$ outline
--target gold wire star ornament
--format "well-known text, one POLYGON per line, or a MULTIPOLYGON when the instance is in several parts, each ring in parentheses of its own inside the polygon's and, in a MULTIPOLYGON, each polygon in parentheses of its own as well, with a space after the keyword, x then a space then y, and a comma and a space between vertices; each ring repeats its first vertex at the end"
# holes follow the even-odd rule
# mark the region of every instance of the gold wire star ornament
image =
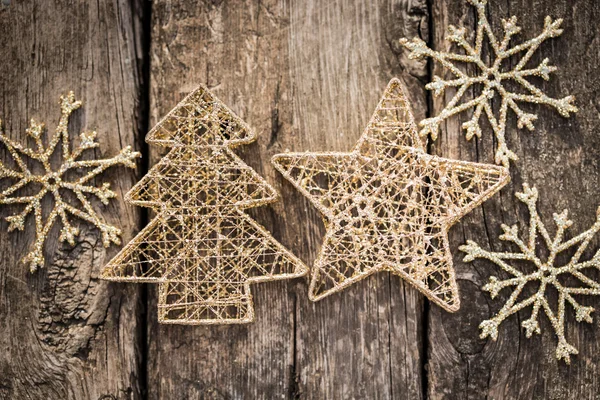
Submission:
POLYGON ((308 268, 273 238, 266 230, 244 213, 244 209, 269 203, 277 200, 277 193, 265 180, 233 153, 232 147, 253 142, 257 138, 251 129, 204 86, 200 86, 175 107, 147 136, 147 142, 171 148, 170 152, 157 163, 126 195, 126 200, 135 205, 152 208, 158 215, 103 269, 102 278, 114 281, 154 282, 159 284, 158 309, 158 322, 172 324, 218 324, 250 322, 254 320, 254 309, 250 287, 250 283, 293 278, 306 275, 308 268))
POLYGON ((431 300, 445 309, 452 312, 459 309, 459 297, 447 235, 448 230, 458 219, 498 191, 509 179, 508 170, 499 166, 451 160, 427 154, 423 149, 406 96, 399 80, 392 79, 363 134, 351 153, 286 153, 273 157, 273 164, 300 192, 307 196, 323 215, 327 230, 324 241, 314 266, 309 289, 309 298, 314 301, 336 292, 375 272, 386 270, 403 277, 431 300))
POLYGON ((573 223, 568 218, 567 210, 553 216, 557 227, 555 235, 551 237, 541 219, 537 210, 538 191, 525 184, 522 193, 517 193, 516 197, 528 207, 530 217, 528 236, 523 239, 519 236, 518 227, 502 225, 503 234, 499 239, 512 243, 518 250, 514 252, 494 252, 481 249, 479 245, 470 240, 459 249, 467 254, 463 261, 470 262, 476 259, 486 259, 494 263, 509 274, 510 278, 501 280, 493 275, 484 287, 494 299, 503 289, 512 288, 513 292, 499 312, 493 317, 480 324, 481 338, 490 337, 496 341, 498 334, 498 327, 509 316, 531 306, 532 310, 530 317, 521 323, 528 338, 541 332, 538 320, 540 309, 546 314, 558 339, 556 354, 557 359, 562 359, 569 365, 571 354, 578 354, 577 349, 566 341, 565 334, 565 313, 568 305, 574 309, 576 320, 591 323, 594 308, 582 305, 572 296, 600 294, 600 283, 584 273, 593 269, 600 270, 600 249, 591 259, 584 261, 580 260, 592 239, 600 229, 600 207, 597 212, 596 222, 586 231, 568 240, 563 239, 565 232, 573 223), (551 289, 558 291, 558 304, 554 311, 550 305, 548 294, 551 289), (559 264, 556 259, 562 254, 569 254, 570 249, 576 249, 566 264, 559 264), (511 264, 527 261, 532 267, 530 272, 522 271, 511 264), (571 286, 564 280, 569 276, 576 279, 580 286, 571 286), (526 296, 528 285, 538 285, 535 293, 526 296), (540 250, 544 246, 549 251, 545 261, 540 250), (540 236, 543 246, 538 246, 540 236))
POLYGON ((533 122, 537 119, 537 115, 523 111, 519 103, 545 104, 556 109, 562 117, 566 117, 579 110, 573 105, 574 95, 554 100, 527 79, 538 77, 548 81, 551 73, 558 69, 554 66, 549 65, 549 59, 545 58, 537 67, 527 68, 529 61, 542 43, 548 39, 562 35, 562 19, 552 20, 548 15, 545 20, 543 31, 537 36, 513 47, 509 47, 511 40, 522 30, 517 25, 516 15, 502 22, 504 35, 499 41, 491 27, 486 14, 487 0, 467 0, 477 11, 478 25, 473 46, 465 37, 466 31, 464 27, 458 28, 449 25, 447 40, 460 48, 459 53, 431 50, 421 38, 415 38, 411 41, 404 38, 399 42, 411 51, 409 58, 416 59, 429 57, 437 61, 455 77, 448 81, 436 75, 426 88, 433 91, 436 97, 444 93, 446 89, 457 89, 455 94, 438 115, 424 120, 420 122, 422 136, 430 135, 434 141, 437 137, 440 125, 448 118, 468 110, 473 110, 471 119, 462 124, 468 141, 474 136, 481 137, 482 131, 480 125, 481 116, 485 113, 491 125, 498 143, 495 159, 496 163, 509 167, 510 160, 517 160, 516 154, 508 149, 505 137, 507 113, 511 110, 517 115, 518 128, 534 129, 533 122), (493 53, 492 60, 487 61, 482 53, 486 39, 493 53), (463 96, 474 89, 479 93, 473 100, 462 101, 463 96), (525 91, 521 93, 512 92, 509 86, 509 81, 515 83, 525 91), (500 97, 500 106, 498 111, 494 110, 491 103, 500 97), (522 53, 521 59, 516 63, 505 62, 522 53), (464 68, 460 65, 473 65, 474 69, 464 68), (478 71, 470 74, 467 70, 478 71))
POLYGON ((68 131, 68 122, 73 111, 81 107, 81 101, 76 101, 73 91, 65 96, 61 96, 61 117, 54 135, 46 146, 43 140, 44 125, 31 120, 27 133, 34 141, 35 148, 26 147, 8 138, 4 133, 0 122, 0 141, 8 150, 14 165, 14 169, 0 162, 0 179, 10 179, 14 182, 7 188, 0 192, 0 205, 21 204, 26 206, 21 212, 5 218, 9 223, 8 230, 24 230, 27 216, 33 213, 36 230, 36 240, 30 253, 23 258, 23 262, 29 264, 31 272, 44 266, 45 260, 43 253, 44 244, 55 222, 59 219, 63 226, 58 240, 74 245, 79 229, 72 224, 71 217, 75 217, 94 225, 100 230, 104 246, 108 247, 111 243, 120 244, 121 230, 105 222, 95 211, 90 198, 96 198, 106 205, 116 195, 110 188, 110 183, 104 183, 100 188, 90 184, 91 180, 112 166, 121 165, 135 169, 135 158, 140 157, 140 153, 131 151, 131 146, 126 146, 116 157, 99 160, 81 160, 80 158, 85 151, 100 146, 95 140, 96 132, 82 132, 78 146, 72 147, 68 131), (51 158, 59 146, 62 152, 62 163, 58 169, 53 168, 51 158), (54 205, 49 215, 44 215, 42 204, 45 197, 50 197, 54 205), (73 171, 89 170, 84 176, 72 180, 69 176, 73 171), (23 155, 41 165, 41 171, 30 167, 23 155), (75 205, 64 196, 68 191, 73 195, 79 204, 75 205), (36 189, 37 194, 22 193, 36 189))

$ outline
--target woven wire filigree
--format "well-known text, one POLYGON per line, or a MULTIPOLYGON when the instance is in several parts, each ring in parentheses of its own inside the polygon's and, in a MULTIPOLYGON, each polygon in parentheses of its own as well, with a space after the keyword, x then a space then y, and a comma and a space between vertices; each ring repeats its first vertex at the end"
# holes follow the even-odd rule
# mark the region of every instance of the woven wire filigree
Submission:
POLYGON ((327 230, 323 244, 314 266, 308 296, 315 301, 336 292, 377 271, 388 270, 404 278, 434 302, 450 312, 459 309, 459 297, 447 235, 448 230, 459 218, 490 197, 509 181, 507 169, 498 166, 451 160, 426 154, 421 144, 412 113, 400 81, 394 78, 389 84, 372 118, 354 150, 349 153, 288 153, 277 155, 273 158, 274 165, 297 189, 310 199, 323 215, 327 230))
POLYGON ((252 142, 256 137, 247 125, 204 87, 200 86, 171 111, 147 136, 147 142, 172 148, 125 196, 131 204, 152 208, 158 214, 104 269, 102 278, 115 281, 159 282, 158 317, 161 323, 184 324, 215 324, 251 322, 254 318, 253 303, 249 283, 304 276, 308 270, 306 266, 280 244, 261 226, 244 213, 244 209, 272 202, 277 199, 277 193, 268 183, 231 151, 231 147, 252 142))

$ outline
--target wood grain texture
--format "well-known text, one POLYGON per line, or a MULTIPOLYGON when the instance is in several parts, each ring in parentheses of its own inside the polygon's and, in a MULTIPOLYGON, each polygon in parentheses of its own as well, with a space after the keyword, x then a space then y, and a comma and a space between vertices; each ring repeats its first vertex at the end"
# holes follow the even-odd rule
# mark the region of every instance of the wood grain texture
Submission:
MULTIPOLYGON (((28 219, 25 231, 8 233, 5 217, 18 209, 4 206, 0 210, 0 251, 2 255, 0 263, 0 399, 132 399, 141 397, 140 377, 139 296, 136 287, 108 285, 97 278, 100 269, 117 251, 117 247, 104 248, 98 231, 84 223, 80 224, 81 234, 74 247, 58 242, 58 224, 53 228, 46 245, 46 268, 33 274, 19 260, 26 254, 35 234, 32 218, 28 219)), ((141 31, 139 5, 136 1, 63 2, 31 1, 0 1, 0 51, 3 69, 0 78, 0 117, 4 121, 6 134, 15 141, 26 142, 26 129, 31 118, 44 122, 52 134, 60 116, 59 96, 72 89, 85 105, 73 114, 70 126, 72 138, 85 128, 97 130, 100 147, 94 151, 97 158, 112 157, 125 145, 135 145, 140 118, 139 109, 141 31)), ((122 167, 111 169, 96 180, 96 184, 109 181, 119 197, 100 209, 106 220, 123 228, 123 240, 130 240, 139 222, 139 211, 124 207, 122 196, 137 178, 135 172, 122 167)), ((1 147, 0 155, 5 162, 9 158, 6 148, 1 147)), ((51 206, 47 198, 44 207, 51 206)))
MULTIPOLYGON (((33 240, 33 228, 8 234, 5 219, 0 219, 0 399, 425 399, 600 399, 600 353, 596 338, 600 323, 582 324, 567 312, 567 336, 580 351, 569 367, 554 360, 555 339, 548 321, 541 317, 542 334, 528 340, 520 327, 527 310, 503 322, 497 342, 479 339, 479 323, 498 311, 510 293, 503 292, 493 301, 481 288, 491 274, 503 276, 496 266, 480 260, 466 265, 457 247, 469 238, 498 251, 504 245, 498 239, 501 223, 525 225, 528 214, 514 197, 524 181, 539 188, 542 217, 552 226, 552 213, 568 208, 574 222, 571 235, 583 230, 593 222, 600 192, 599 79, 598 8, 594 0, 493 0, 488 8, 495 29, 500 29, 501 18, 518 15, 524 39, 539 33, 546 15, 565 18, 563 35, 545 43, 533 58, 533 64, 548 56, 559 69, 548 82, 537 82, 554 98, 574 94, 581 112, 568 120, 542 105, 531 109, 539 115, 535 132, 517 131, 514 116, 509 116, 507 141, 521 159, 511 166, 512 183, 453 227, 449 236, 461 292, 461 310, 453 315, 427 303, 419 293, 396 276, 381 272, 315 304, 307 299, 307 278, 253 285, 257 321, 248 325, 216 326, 160 326, 156 319, 156 286, 99 282, 98 271, 119 248, 103 249, 97 231, 82 223, 80 240, 74 248, 57 242, 57 228, 46 246, 47 268, 33 275, 19 261, 33 240)), ((37 118, 53 129, 59 117, 58 96, 71 89, 85 104, 72 118, 71 133, 87 128, 98 130, 100 145, 95 157, 109 157, 128 144, 143 150, 151 165, 165 154, 141 144, 146 131, 199 83, 205 84, 258 132, 258 141, 235 151, 281 192, 281 201, 247 212, 310 266, 321 245, 324 229, 319 212, 272 168, 270 158, 281 151, 345 151, 353 148, 390 78, 399 76, 406 85, 418 120, 442 110, 442 99, 431 99, 423 88, 433 75, 444 73, 436 64, 409 59, 397 40, 417 36, 442 49, 448 24, 476 27, 474 11, 464 0, 206 0, 0 1, 0 57, 4 71, 0 77, 0 116, 11 139, 24 140, 29 118, 37 118), (144 68, 151 63, 150 86, 145 80, 144 68), (144 20, 151 7, 153 20, 144 20)), ((466 117, 451 119, 428 151, 448 158, 492 162, 496 144, 490 134, 468 143, 459 127, 466 117)), ((143 210, 123 203, 122 196, 143 173, 115 167, 97 181, 111 181, 119 196, 101 211, 111 223, 121 225, 127 242, 146 221, 143 210)), ((13 209, 1 207, 1 218, 13 209)), ((9 155, 0 147, 2 161, 9 155)))
MULTIPOLYGON (((598 42, 598 9, 595 1, 504 1, 490 2, 488 13, 492 18, 494 30, 501 30, 501 19, 516 14, 523 29, 519 37, 525 39, 535 36, 542 30, 544 17, 565 18, 563 35, 544 43, 531 61, 531 65, 537 65, 547 56, 559 69, 547 83, 539 79, 536 83, 552 97, 576 96, 580 112, 569 119, 562 118, 556 111, 543 106, 534 106, 529 109, 539 115, 534 133, 517 129, 515 118, 511 115, 508 122, 507 142, 520 159, 511 165, 512 183, 451 230, 451 243, 458 274, 462 308, 457 314, 449 314, 432 307, 429 317, 428 394, 433 399, 493 398, 498 399, 594 399, 600 396, 598 374, 600 355, 595 337, 599 327, 597 317, 593 324, 577 323, 572 310, 567 310, 567 338, 579 349, 580 355, 572 357, 571 367, 555 360, 556 339, 545 315, 540 317, 542 333, 528 340, 519 324, 531 315, 527 308, 502 323, 497 341, 479 339, 478 324, 498 311, 510 295, 510 290, 504 290, 494 301, 481 288, 488 280, 490 275, 504 276, 497 266, 480 260, 469 264, 462 263, 463 255, 456 249, 469 238, 500 252, 507 246, 498 240, 501 223, 527 228, 528 215, 523 206, 514 196, 526 182, 537 187, 540 193, 539 209, 549 228, 554 229, 552 214, 567 208, 574 222, 570 237, 588 228, 595 220, 599 189, 598 163, 600 151, 597 129, 599 121, 597 96, 600 85, 597 76, 599 51, 598 42)), ((454 158, 492 162, 496 144, 487 128, 482 139, 467 142, 459 127, 464 120, 458 118, 445 125, 443 133, 434 146, 434 153, 454 158)), ((473 30, 476 25, 473 9, 461 1, 434 1, 432 6, 433 30, 433 46, 439 50, 448 44, 442 39, 449 24, 463 24, 473 30)), ((441 99, 433 102, 435 112, 442 109, 441 99)), ((598 304, 594 297, 583 300, 586 305, 598 304)), ((595 239, 589 250, 597 248, 599 241, 595 239)), ((438 75, 444 73, 436 67, 433 72, 438 75)))
MULTIPOLYGON (((397 42, 403 34, 424 34, 417 30, 426 25, 424 3, 391 2, 295 1, 290 4, 290 78, 295 91, 292 103, 294 127, 289 135, 279 135, 281 146, 278 150, 305 151, 350 151, 361 134, 391 77, 402 76, 412 88, 413 78, 403 74, 397 59, 397 42)), ((422 312, 424 300, 410 285, 405 285, 399 277, 386 273, 379 273, 355 284, 342 292, 315 303, 308 302, 304 288, 298 295, 298 308, 296 329, 298 390, 303 398, 420 398, 422 385, 422 312)), ((292 186, 280 177, 275 177, 282 185, 282 204, 286 211, 286 220, 298 220, 301 225, 308 214, 310 223, 304 227, 309 243, 301 257, 312 264, 321 245, 323 232, 319 214, 292 186)), ((411 92, 414 103, 424 104, 424 91, 420 88, 411 92)))
MULTIPOLYGON (((317 211, 277 174, 268 161, 274 154, 287 150, 349 150, 362 132, 390 77, 400 75, 398 38, 427 28, 425 3, 421 2, 350 2, 268 1, 191 2, 187 1, 154 3, 152 36, 152 124, 160 118, 200 81, 206 84, 258 132, 258 142, 239 150, 242 158, 282 192, 282 201, 248 212, 307 263, 312 263, 322 241, 323 225, 317 211)), ((149 314, 149 393, 151 398, 172 398, 176 396, 230 398, 422 398, 422 297, 390 274, 381 274, 364 281, 340 294, 314 304, 308 301, 306 280, 253 285, 257 321, 251 325, 214 327, 158 327, 152 305, 149 314)), ((421 105, 425 104, 424 90, 418 85, 412 96, 421 105)), ((412 69, 423 76, 425 65, 415 65, 412 69)), ((413 88, 419 81, 407 74, 407 82, 413 88)))

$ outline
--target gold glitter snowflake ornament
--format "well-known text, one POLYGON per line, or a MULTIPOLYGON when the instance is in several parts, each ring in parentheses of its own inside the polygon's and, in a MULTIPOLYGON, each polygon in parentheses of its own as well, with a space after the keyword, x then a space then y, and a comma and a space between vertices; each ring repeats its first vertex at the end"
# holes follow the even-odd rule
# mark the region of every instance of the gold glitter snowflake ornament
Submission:
POLYGON ((586 231, 568 240, 564 240, 564 233, 573 223, 567 219, 567 209, 560 214, 554 214, 554 221, 557 227, 556 234, 552 238, 541 220, 536 207, 538 196, 537 190, 524 185, 523 193, 517 193, 516 197, 528 207, 530 218, 528 237, 524 240, 519 237, 517 225, 510 227, 502 225, 504 233, 499 239, 515 244, 518 252, 493 252, 484 250, 471 240, 459 249, 466 253, 464 261, 468 262, 478 259, 486 259, 493 262, 509 274, 510 278, 501 280, 493 275, 484 287, 494 299, 504 288, 512 288, 513 292, 501 310, 492 318, 480 324, 482 338, 489 337, 496 340, 498 335, 498 326, 511 315, 527 307, 532 306, 531 316, 522 323, 528 338, 534 333, 540 334, 538 316, 540 309, 547 315, 558 339, 556 357, 570 363, 570 354, 578 354, 577 349, 568 343, 565 337, 565 313, 568 305, 572 307, 577 321, 592 322, 591 314, 595 308, 581 305, 573 296, 600 294, 600 283, 583 273, 592 269, 600 270, 600 249, 591 259, 584 261, 580 260, 593 237, 600 229, 600 208, 598 209, 596 222, 586 231), (511 265, 511 261, 532 263, 531 272, 524 272, 511 265), (557 265, 556 259, 563 253, 567 254, 572 248, 576 248, 566 265, 557 265), (550 289, 558 291, 558 304, 553 310, 547 296, 550 289), (539 255, 538 240, 539 236, 549 253, 545 260, 539 255), (537 284, 536 292, 522 295, 527 284, 537 284), (568 286, 564 281, 567 277, 575 278, 581 286, 568 286))
POLYGON ((456 93, 437 116, 420 121, 422 136, 430 135, 435 141, 440 126, 445 120, 464 111, 473 110, 471 119, 462 125, 468 141, 474 136, 481 136, 480 118, 484 112, 491 125, 498 143, 495 159, 497 164, 501 164, 508 168, 510 160, 517 160, 515 153, 508 149, 505 138, 507 113, 511 110, 517 115, 518 128, 534 129, 533 122, 537 119, 537 115, 523 111, 518 103, 544 104, 555 108, 564 118, 579 110, 573 104, 575 96, 569 96, 559 99, 549 97, 527 79, 538 76, 547 81, 551 75, 557 68, 550 65, 547 58, 534 68, 527 68, 528 63, 535 52, 544 41, 562 34, 560 27, 563 19, 553 20, 547 15, 544 24, 544 29, 538 36, 513 47, 509 47, 511 40, 521 31, 515 16, 502 21, 504 35, 499 41, 492 30, 485 11, 487 0, 466 0, 477 9, 478 23, 474 46, 465 38, 466 32, 465 28, 449 27, 446 39, 460 48, 462 54, 431 50, 421 38, 415 38, 411 41, 402 38, 400 43, 411 51, 409 58, 414 59, 429 57, 437 61, 455 77, 449 81, 434 75, 433 81, 425 86, 437 97, 447 89, 456 89, 456 93), (486 61, 482 53, 486 36, 493 53, 490 62, 486 61), (521 93, 512 92, 506 84, 510 81, 515 83, 525 91, 521 93), (501 97, 499 111, 493 110, 492 103, 497 96, 501 97), (475 99, 462 100, 466 93, 471 93, 473 89, 477 90, 475 99), (509 58, 523 54, 517 63, 506 63, 509 58), (461 64, 476 68, 460 68, 461 64), (467 70, 477 71, 472 76, 467 70))
POLYGON ((308 271, 301 261, 291 254, 262 227, 245 214, 243 210, 276 201, 277 195, 273 188, 230 149, 236 146, 253 142, 256 137, 249 127, 206 88, 200 86, 177 105, 147 136, 147 142, 172 148, 125 197, 130 203, 154 209, 158 215, 104 268, 101 278, 114 281, 153 282, 159 283, 158 322, 172 324, 218 324, 251 322, 254 318, 254 309, 250 287, 250 283, 292 278, 305 275, 308 271))
POLYGON ((101 232, 104 246, 108 247, 111 243, 120 244, 120 229, 105 222, 94 210, 90 198, 95 197, 105 204, 117 195, 110 189, 110 183, 104 183, 100 188, 89 184, 91 180, 112 166, 121 165, 131 168, 135 168, 134 158, 140 157, 140 153, 133 152, 129 146, 125 148, 114 158, 99 160, 79 160, 84 151, 95 148, 99 145, 95 140, 96 132, 81 132, 79 145, 72 148, 68 132, 68 124, 71 113, 82 105, 81 101, 76 101, 73 92, 69 92, 67 96, 61 96, 61 117, 55 133, 46 146, 42 138, 44 125, 31 120, 30 126, 26 131, 35 143, 35 148, 26 147, 9 139, 3 132, 0 122, 0 141, 8 150, 14 163, 14 170, 0 162, 0 179, 6 178, 16 181, 0 193, 0 205, 21 204, 26 206, 21 212, 6 218, 9 223, 9 232, 15 229, 24 230, 27 216, 33 213, 36 230, 36 240, 30 253, 23 258, 23 262, 29 263, 31 272, 44 265, 43 246, 54 223, 59 219, 62 223, 62 229, 58 240, 74 245, 79 231, 72 223, 71 217, 76 217, 96 226, 101 232), (57 170, 52 167, 51 158, 58 146, 61 147, 63 163, 57 170), (44 215, 42 203, 46 196, 50 197, 53 203, 53 208, 47 216, 44 215), (38 173, 28 165, 23 155, 42 165, 42 172, 38 173), (88 171, 84 176, 70 180, 71 171, 78 171, 83 169, 88 171), (64 197, 64 192, 69 192, 77 199, 78 205, 74 205, 64 197), (31 191, 33 187, 38 193, 17 195, 21 191, 31 191))
POLYGON ((273 160, 275 167, 303 194, 311 201, 324 216, 327 232, 321 249, 314 266, 308 296, 315 301, 340 290, 378 271, 390 271, 404 278, 434 302, 450 312, 459 309, 459 297, 447 236, 449 228, 461 217, 490 197, 509 181, 508 171, 501 167, 446 159, 427 154, 422 147, 406 95, 399 80, 393 79, 389 84, 366 129, 351 153, 289 153, 276 155, 273 160))

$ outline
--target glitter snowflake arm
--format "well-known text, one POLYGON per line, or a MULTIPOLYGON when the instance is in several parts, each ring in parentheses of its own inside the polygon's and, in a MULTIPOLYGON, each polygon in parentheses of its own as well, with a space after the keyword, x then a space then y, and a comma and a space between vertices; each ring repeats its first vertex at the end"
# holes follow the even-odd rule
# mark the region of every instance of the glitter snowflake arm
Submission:
POLYGON ((74 93, 71 91, 65 96, 61 96, 61 117, 58 125, 56 129, 56 133, 52 139, 45 153, 47 159, 54 152, 55 148, 62 139, 63 159, 72 159, 68 132, 68 121, 73 111, 81 107, 82 103, 81 101, 76 101, 74 93))
MULTIPOLYGON (((35 224, 36 228, 36 239, 34 243, 33 248, 22 260, 22 262, 29 265, 31 273, 39 268, 43 268, 45 259, 43 255, 43 247, 45 240, 53 224, 56 217, 56 213, 52 213, 49 215, 45 224, 43 222, 42 215, 41 202, 38 200, 32 202, 33 206, 35 224)), ((20 229, 23 229, 22 223, 20 229)))
POLYGON ((102 173, 109 168, 116 165, 122 165, 131 168, 135 168, 135 159, 139 157, 139 153, 131 151, 131 147, 129 146, 121 150, 118 155, 110 159, 92 160, 88 160, 72 161, 65 170, 76 168, 95 168, 78 180, 78 184, 83 184, 98 175, 102 173))
POLYGON ((36 207, 40 203, 42 198, 47 194, 47 191, 43 190, 34 196, 30 196, 14 198, 0 199, 0 200, 4 200, 2 204, 26 204, 25 209, 21 213, 15 214, 11 216, 6 217, 6 219, 9 223, 8 232, 12 231, 15 229, 20 230, 24 230, 24 225, 25 219, 36 207))
POLYGON ((564 117, 568 117, 571 112, 577 112, 572 95, 557 99, 548 96, 526 79, 535 76, 548 80, 552 72, 556 71, 556 67, 550 65, 547 57, 535 68, 524 69, 544 41, 562 35, 562 20, 546 17, 543 30, 539 35, 509 49, 510 41, 521 31, 515 16, 502 20, 503 37, 499 41, 492 30, 486 14, 487 0, 466 0, 475 7, 479 18, 473 46, 467 41, 465 28, 449 27, 446 41, 455 44, 460 53, 431 50, 423 40, 415 38, 411 41, 401 38, 401 44, 410 50, 409 58, 413 59, 432 58, 455 77, 445 80, 436 75, 426 87, 437 97, 443 94, 447 88, 455 88, 456 92, 439 114, 421 121, 420 136, 430 136, 434 141, 437 137, 440 125, 446 120, 460 113, 473 110, 470 120, 462 124, 467 139, 481 136, 480 118, 484 112, 491 124, 498 143, 495 158, 496 163, 509 167, 510 160, 517 160, 516 154, 508 149, 505 139, 507 114, 511 109, 517 116, 517 126, 521 129, 533 130, 537 115, 522 111, 518 103, 528 103, 543 104, 554 108, 564 117), (487 36, 494 58, 490 61, 484 60, 482 53, 484 40, 487 36), (509 71, 503 71, 503 61, 520 54, 520 61, 509 71), (505 81, 515 81, 526 93, 512 93, 505 85, 505 81), (467 89, 480 88, 474 99, 462 101, 467 89), (496 93, 501 97, 499 109, 495 111, 492 107, 492 101, 496 93), (463 64, 474 65, 474 69, 463 69, 463 64), (468 70, 476 70, 473 76, 469 75, 468 70))
POLYGON ((103 204, 107 205, 109 200, 117 195, 110 189, 110 183, 104 183, 102 187, 87 186, 84 184, 113 166, 122 165, 129 168, 135 168, 135 159, 139 157, 140 153, 132 151, 131 146, 124 147, 119 154, 113 158, 107 159, 77 160, 85 150, 96 148, 100 145, 96 141, 97 132, 93 131, 91 132, 83 132, 80 136, 80 143, 74 151, 69 159, 63 165, 59 173, 62 174, 71 169, 86 168, 94 168, 73 183, 64 181, 62 186, 73 191, 95 195, 103 204))
POLYGON ((592 239, 600 229, 600 207, 597 212, 596 221, 588 230, 564 242, 564 233, 572 224, 566 210, 559 214, 554 214, 554 221, 557 228, 554 237, 550 236, 537 211, 538 191, 525 185, 523 192, 515 194, 517 198, 527 206, 530 214, 529 229, 526 240, 520 239, 517 226, 509 227, 502 225, 504 232, 500 239, 514 244, 520 251, 515 253, 486 251, 473 241, 469 241, 459 249, 467 254, 463 260, 468 262, 478 259, 486 259, 497 265, 511 276, 507 279, 501 280, 494 276, 490 277, 490 281, 483 287, 494 299, 503 289, 512 288, 513 292, 499 312, 489 320, 480 323, 481 337, 490 337, 495 340, 498 335, 498 327, 509 316, 527 307, 532 306, 530 317, 522 323, 528 337, 541 331, 538 320, 540 309, 546 314, 558 339, 556 354, 557 358, 569 363, 570 355, 578 353, 576 348, 567 342, 565 335, 565 321, 566 303, 575 310, 575 317, 578 322, 592 322, 591 314, 595 308, 581 305, 572 295, 600 295, 600 284, 583 273, 584 269, 594 268, 600 270, 600 250, 590 260, 579 261, 592 239), (574 246, 578 248, 565 266, 556 266, 556 256, 574 246), (534 265, 534 272, 524 273, 509 264, 514 260, 526 261, 534 265), (577 278, 583 287, 568 287, 559 281, 558 277, 567 274, 577 278), (555 312, 552 308, 546 295, 546 289, 553 287, 559 294, 558 303, 555 312), (549 254, 544 263, 537 254, 536 244, 540 235, 549 254), (524 286, 537 282, 539 286, 535 293, 524 299, 520 299, 524 286))
MULTIPOLYGON (((516 66, 514 71, 520 71, 527 63, 531 58, 535 52, 544 41, 548 39, 558 37, 564 32, 560 27, 563 21, 562 19, 557 19, 553 21, 550 16, 546 16, 544 23, 544 30, 536 37, 522 43, 508 50, 502 50, 499 55, 503 58, 508 58, 520 52, 527 50, 526 54, 522 58, 516 66)), ((509 25, 513 29, 518 29, 520 32, 520 28, 516 26, 517 18, 513 16, 509 25)), ((479 11, 479 15, 485 16, 485 10, 479 11)), ((505 23, 504 27, 505 31, 507 26, 505 23)))
POLYGON ((15 229, 24 230, 26 218, 33 213, 36 227, 36 239, 29 254, 23 258, 23 262, 28 263, 32 272, 44 265, 43 246, 55 222, 59 220, 62 224, 59 240, 74 245, 79 231, 72 223, 72 218, 75 217, 95 225, 102 234, 103 244, 107 247, 112 243, 119 244, 121 231, 117 228, 104 222, 94 210, 88 196, 94 196, 107 205, 110 199, 117 196, 106 182, 99 187, 89 185, 89 181, 113 166, 122 165, 131 168, 135 167, 135 159, 141 155, 131 150, 129 146, 125 148, 115 157, 101 160, 79 160, 84 152, 99 146, 96 140, 96 132, 81 132, 79 144, 72 148, 68 132, 68 122, 73 111, 81 107, 81 101, 76 101, 72 91, 65 96, 61 97, 61 116, 54 134, 46 147, 42 139, 44 125, 31 120, 30 125, 26 132, 35 142, 35 148, 29 148, 11 140, 4 135, 0 122, 0 141, 7 149, 17 169, 13 170, 0 162, 0 178, 17 180, 0 194, 0 204, 24 204, 23 210, 6 218, 9 223, 9 232, 15 229), (50 159, 59 144, 62 148, 62 166, 55 172, 50 163, 50 159), (24 155, 41 163, 44 170, 43 174, 35 174, 26 167, 24 155), (28 196, 17 196, 18 191, 31 183, 42 185, 37 194, 28 196), (64 200, 60 192, 66 190, 71 191, 79 201, 82 209, 77 208, 64 200), (42 204, 46 195, 52 196, 54 206, 44 221, 42 213, 42 204), (89 170, 86 174, 72 182, 66 180, 67 172, 74 170, 78 171, 89 170))
POLYGON ((20 180, 12 185, 1 193, 0 194, 0 199, 4 200, 8 204, 18 203, 29 202, 28 197, 12 198, 8 197, 13 193, 25 186, 30 182, 29 178, 23 174, 16 173, 12 175, 8 174, 4 177, 17 178, 20 180))
POLYGON ((79 192, 76 192, 78 198, 84 206, 85 212, 68 204, 65 204, 65 209, 73 215, 90 223, 95 225, 101 232, 104 246, 109 248, 111 242, 118 245, 121 243, 120 240, 121 230, 102 221, 102 219, 96 214, 91 205, 84 195, 79 192))
MULTIPOLYGON (((574 113, 578 111, 578 108, 572 103, 576 100, 574 96, 569 96, 559 99, 552 98, 544 94, 541 90, 537 88, 522 77, 518 75, 514 75, 513 78, 531 93, 530 95, 522 94, 517 94, 511 93, 509 98, 512 102, 517 101, 521 102, 545 104, 554 107, 561 116, 565 117, 569 117, 571 112, 574 113)), ((521 117, 522 111, 520 113, 517 109, 516 103, 513 109, 516 112, 518 117, 521 117)), ((519 120, 518 125, 519 129, 523 127, 521 122, 519 120)), ((533 126, 528 126, 529 130, 533 130, 533 126)), ((541 69, 544 66, 540 66, 541 69)))
POLYGON ((21 172, 14 171, 8 169, 4 166, 1 167, 3 171, 2 177, 6 177, 13 178, 18 176, 21 177, 30 175, 30 172, 22 158, 17 151, 22 147, 12 141, 7 137, 3 135, 2 127, 0 124, 0 142, 4 144, 7 148, 11 154, 13 159, 19 168, 21 172))
POLYGON ((12 177, 13 178, 19 178, 17 179, 23 178, 23 174, 15 171, 10 170, 3 165, 1 161, 0 163, 0 179, 12 177))
MULTIPOLYGON (((125 148, 115 157, 108 159, 74 161, 85 151, 99 146, 95 140, 97 132, 83 132, 81 136, 81 143, 61 169, 62 173, 75 168, 94 168, 74 183, 64 182, 62 186, 73 191, 85 210, 80 210, 63 202, 62 212, 64 216, 63 221, 65 228, 68 224, 65 211, 67 211, 74 216, 94 224, 101 231, 104 246, 107 247, 112 243, 119 245, 121 232, 119 229, 103 222, 94 210, 85 193, 96 196, 103 204, 107 205, 110 199, 116 197, 116 193, 110 190, 110 183, 105 183, 100 187, 89 186, 85 184, 112 166, 121 165, 131 168, 135 168, 135 159, 140 157, 140 153, 132 151, 130 145, 125 148)), ((78 233, 77 229, 67 229, 64 235, 59 239, 74 244, 74 238, 78 233)))

